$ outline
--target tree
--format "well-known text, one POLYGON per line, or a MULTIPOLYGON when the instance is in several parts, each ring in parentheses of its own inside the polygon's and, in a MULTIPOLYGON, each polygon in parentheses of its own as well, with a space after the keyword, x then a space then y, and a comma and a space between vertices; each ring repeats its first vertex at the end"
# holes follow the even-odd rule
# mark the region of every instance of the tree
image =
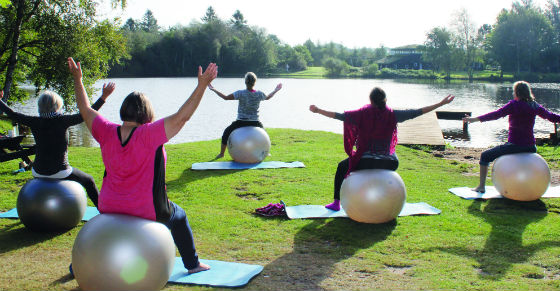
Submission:
POLYGON ((157 20, 153 14, 151 10, 147 10, 142 19, 142 21, 140 24, 141 29, 147 32, 156 32, 160 29, 157 23, 157 20))
POLYGON ((206 23, 209 23, 218 20, 218 18, 215 12, 215 11, 212 6, 209 6, 207 9, 205 16, 201 18, 202 21, 206 23))
POLYGON ((96 21, 95 0, 70 1, 66 0, 13 0, 0 10, 0 80, 3 84, 5 98, 11 100, 24 99, 27 94, 16 86, 22 82, 31 81, 39 89, 47 87, 55 89, 69 104, 73 84, 67 70, 66 57, 73 56, 84 65, 84 82, 91 93, 93 82, 105 76, 109 66, 118 62, 122 57, 126 55, 124 38, 118 32, 118 28, 114 23, 107 21, 96 21))
POLYGON ((510 10, 503 10, 498 17, 494 28, 490 36, 490 49, 493 55, 501 66, 503 70, 519 73, 523 71, 530 72, 540 71, 548 67, 546 60, 543 56, 551 50, 553 32, 551 24, 544 14, 538 9, 532 6, 531 1, 524 1, 523 3, 515 2, 510 10))
POLYGON ((232 18, 230 21, 233 26, 238 29, 245 27, 247 23, 247 20, 245 20, 243 14, 238 10, 236 10, 232 17, 232 18))
POLYGON ((125 22, 125 23, 122 28, 125 30, 129 31, 134 32, 138 30, 138 26, 139 26, 134 19, 130 18, 125 22))
POLYGON ((452 36, 450 31, 445 28, 439 27, 434 27, 427 35, 427 39, 425 43, 425 52, 423 56, 424 60, 431 63, 437 71, 442 70, 447 73, 447 78, 450 78, 451 71, 454 63, 454 49, 452 45, 452 36))
POLYGON ((454 19, 452 25, 455 32, 455 36, 456 46, 459 50, 465 69, 469 75, 469 80, 473 80, 473 71, 475 62, 478 58, 478 44, 475 32, 475 27, 467 10, 463 8, 455 13, 454 19))

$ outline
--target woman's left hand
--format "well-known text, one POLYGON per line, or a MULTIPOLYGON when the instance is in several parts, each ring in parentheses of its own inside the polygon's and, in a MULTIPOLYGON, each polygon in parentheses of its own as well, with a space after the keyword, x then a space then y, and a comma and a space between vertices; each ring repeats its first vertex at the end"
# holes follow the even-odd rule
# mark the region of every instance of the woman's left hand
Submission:
POLYGON ((101 98, 105 101, 113 92, 116 86, 117 85, 113 82, 111 82, 103 84, 102 94, 101 98))
POLYGON ((443 105, 448 104, 452 102, 454 100, 455 96, 454 96, 450 94, 451 95, 449 95, 443 99, 442 98, 441 104, 443 105))

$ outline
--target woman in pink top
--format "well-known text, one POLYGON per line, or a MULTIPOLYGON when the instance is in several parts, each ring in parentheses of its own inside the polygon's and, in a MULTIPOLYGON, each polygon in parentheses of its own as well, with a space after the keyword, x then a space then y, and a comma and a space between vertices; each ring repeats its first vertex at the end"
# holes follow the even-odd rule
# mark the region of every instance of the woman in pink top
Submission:
POLYGON ((463 122, 483 122, 498 119, 509 115, 509 126, 508 141, 506 144, 487 150, 481 154, 479 185, 471 190, 482 193, 485 193, 485 185, 489 164, 500 156, 510 154, 527 152, 536 153, 535 139, 533 131, 536 115, 552 122, 560 122, 560 115, 555 114, 550 112, 536 102, 528 82, 520 81, 513 84, 513 99, 500 109, 477 117, 465 117, 463 122))
POLYGON ((120 125, 110 122, 89 106, 89 100, 82 82, 81 65, 69 57, 68 64, 74 80, 76 98, 79 110, 88 128, 100 146, 106 173, 100 193, 98 209, 102 213, 117 213, 135 216, 163 223, 169 228, 183 260, 184 266, 191 273, 209 270, 209 266, 199 262, 191 230, 184 210, 167 198, 165 182, 166 155, 163 144, 176 135, 190 118, 198 106, 206 88, 217 75, 217 66, 211 63, 203 74, 200 66, 198 72, 198 85, 192 94, 176 113, 154 122, 154 113, 150 103, 143 93, 133 92, 126 97, 120 109, 120 116, 124 122, 120 125))

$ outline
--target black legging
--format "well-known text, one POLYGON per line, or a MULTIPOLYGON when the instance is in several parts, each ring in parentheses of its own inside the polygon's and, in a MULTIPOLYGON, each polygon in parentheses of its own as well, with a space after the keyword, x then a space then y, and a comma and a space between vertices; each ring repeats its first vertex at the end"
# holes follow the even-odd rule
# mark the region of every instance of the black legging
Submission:
POLYGON ((236 120, 224 130, 224 132, 222 136, 222 141, 220 142, 224 145, 227 145, 227 142, 230 135, 234 130, 241 127, 252 126, 263 128, 262 122, 258 121, 252 121, 236 120))
MULTIPOLYGON (((358 163, 355 170, 368 169, 385 169, 395 171, 398 167, 399 163, 397 159, 362 158, 358 163)), ((349 162, 348 158, 339 163, 337 169, 335 176, 334 183, 334 199, 340 200, 340 194, 341 186, 343 182, 349 166, 349 162)))
POLYGON ((77 182, 81 184, 85 189, 87 194, 95 206, 96 208, 98 205, 98 200, 99 192, 95 184, 95 182, 92 176, 78 169, 73 167, 72 173, 67 177, 61 180, 69 180, 77 182))

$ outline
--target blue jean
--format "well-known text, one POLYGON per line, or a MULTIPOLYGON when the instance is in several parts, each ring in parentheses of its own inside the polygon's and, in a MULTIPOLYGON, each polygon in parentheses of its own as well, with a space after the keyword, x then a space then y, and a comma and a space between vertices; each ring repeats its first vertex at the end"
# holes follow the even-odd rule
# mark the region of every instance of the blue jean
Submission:
POLYGON ((522 153, 536 153, 536 145, 524 146, 507 143, 506 144, 495 147, 491 149, 485 151, 481 154, 481 158, 479 164, 484 166, 488 166, 494 160, 501 156, 509 154, 522 153))
POLYGON ((198 256, 196 253, 193 236, 186 214, 184 210, 176 204, 170 201, 170 203, 174 210, 169 220, 165 225, 170 229, 172 236, 182 258, 185 268, 190 270, 199 266, 198 256))

